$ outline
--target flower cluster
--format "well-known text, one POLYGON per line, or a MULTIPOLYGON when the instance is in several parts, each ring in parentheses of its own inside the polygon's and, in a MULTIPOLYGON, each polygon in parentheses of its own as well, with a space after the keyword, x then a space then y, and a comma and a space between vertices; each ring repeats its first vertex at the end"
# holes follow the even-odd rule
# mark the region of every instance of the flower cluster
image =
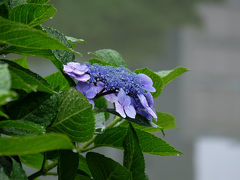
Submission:
POLYGON ((116 111, 124 118, 129 117, 134 119, 137 114, 141 115, 145 117, 150 120, 153 118, 157 120, 157 117, 153 106, 154 104, 153 98, 150 92, 154 92, 156 91, 153 85, 151 78, 144 74, 138 74, 134 73, 127 69, 123 67, 102 66, 97 64, 92 65, 88 64, 82 64, 74 62, 70 62, 64 65, 64 70, 68 75, 72 77, 78 81, 75 89, 83 93, 87 97, 89 101, 94 107, 94 103, 93 99, 102 96, 107 100, 115 104, 116 111))

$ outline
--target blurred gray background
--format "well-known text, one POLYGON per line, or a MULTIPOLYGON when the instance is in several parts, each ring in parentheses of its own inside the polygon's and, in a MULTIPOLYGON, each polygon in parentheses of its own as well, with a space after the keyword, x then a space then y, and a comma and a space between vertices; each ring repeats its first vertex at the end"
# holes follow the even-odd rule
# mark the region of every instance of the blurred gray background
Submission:
MULTIPOLYGON (((80 62, 87 61, 87 52, 105 48, 110 48, 119 51, 129 65, 130 69, 148 67, 156 71, 171 69, 177 66, 185 66, 192 70, 167 86, 160 97, 156 101, 156 109, 163 112, 169 112, 176 116, 178 129, 167 131, 164 139, 179 150, 183 152, 184 156, 164 157, 145 155, 146 165, 146 172, 151 180, 224 180, 228 179, 235 180, 240 180, 239 168, 240 164, 240 145, 239 141, 240 135, 239 129, 240 125, 240 56, 240 0, 137 0, 133 1, 125 0, 67 0, 54 0, 50 2, 59 10, 53 19, 49 20, 46 24, 59 30, 67 35, 87 40, 85 44, 80 44, 75 48, 84 54, 84 58, 77 57, 80 62)), ((40 58, 31 58, 28 62, 34 71, 43 75, 47 75, 57 70, 47 61, 40 58)), ((121 162, 122 151, 102 147, 99 151, 121 162)), ((56 179, 52 177, 48 179, 56 179)))

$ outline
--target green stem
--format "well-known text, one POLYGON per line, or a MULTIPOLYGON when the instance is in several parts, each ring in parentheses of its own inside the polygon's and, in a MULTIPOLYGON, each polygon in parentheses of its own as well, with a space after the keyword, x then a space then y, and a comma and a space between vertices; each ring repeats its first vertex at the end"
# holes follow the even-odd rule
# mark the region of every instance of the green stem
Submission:
MULTIPOLYGON (((94 145, 90 147, 89 147, 94 141, 96 137, 96 136, 95 134, 92 138, 81 146, 77 148, 78 152, 80 153, 85 152, 89 150, 94 149, 95 147, 94 145)), ((106 129, 112 128, 112 127, 122 120, 122 118, 120 117, 116 117, 113 121, 106 126, 106 129)))

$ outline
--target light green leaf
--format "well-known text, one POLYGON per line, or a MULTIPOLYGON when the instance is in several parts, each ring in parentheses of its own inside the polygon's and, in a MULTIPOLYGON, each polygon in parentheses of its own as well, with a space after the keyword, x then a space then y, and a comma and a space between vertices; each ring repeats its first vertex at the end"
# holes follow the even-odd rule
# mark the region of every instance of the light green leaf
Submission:
POLYGON ((156 90, 156 92, 153 92, 152 95, 154 98, 158 97, 161 93, 162 92, 163 84, 161 77, 149 69, 148 68, 144 68, 142 69, 138 69, 134 71, 136 74, 140 74, 141 73, 145 74, 151 78, 153 82, 153 86, 156 90))
POLYGON ((69 138, 66 136, 62 134, 49 133, 47 134, 35 136, 15 137, 0 137, 0 156, 4 156, 21 155, 31 154, 43 152, 52 150, 65 149, 73 149, 74 147, 69 138))
POLYGON ((83 142, 89 140, 93 135, 95 127, 93 111, 92 110, 92 106, 88 101, 85 96, 81 93, 72 88, 70 88, 70 89, 62 93, 61 97, 60 98, 60 102, 57 116, 56 121, 52 124, 51 129, 55 131, 63 133, 67 135, 74 141, 83 142))
POLYGON ((0 106, 5 104, 15 99, 16 97, 16 93, 12 91, 10 91, 11 83, 11 79, 10 74, 8 69, 8 65, 4 63, 5 64, 1 64, 0 62, 0 80, 1 78, 0 83, 0 106))
POLYGON ((131 123, 129 123, 129 127, 125 138, 124 139, 123 143, 124 151, 124 158, 123 163, 126 168, 130 171, 132 176, 132 180, 146 180, 147 178, 145 174, 145 163, 144 159, 139 142, 138 137, 131 123))
POLYGON ((3 121, 0 121, 0 128, 6 129, 7 128, 19 130, 27 131, 32 134, 42 134, 46 132, 45 128, 37 124, 31 122, 18 120, 7 120, 3 121))
MULTIPOLYGON (((165 156, 170 156, 174 155, 183 154, 182 153, 178 151, 160 138, 149 133, 136 129, 136 131, 139 141, 142 152, 156 155, 165 156)), ((97 136, 94 142, 95 146, 108 146, 117 148, 122 149, 123 140, 127 133, 127 128, 121 127, 117 127, 109 129, 108 129, 102 134, 97 135, 97 136)))
POLYGON ((105 116, 103 112, 99 112, 101 113, 95 113, 95 131, 99 131, 102 132, 105 128, 105 123, 106 119, 105 121, 105 116))
POLYGON ((84 172, 90 176, 91 177, 92 176, 87 164, 86 158, 84 157, 80 154, 79 155, 79 160, 78 169, 84 172))
POLYGON ((83 43, 86 41, 82 39, 73 38, 75 37, 65 36, 69 43, 71 44, 72 48, 74 48, 74 46, 78 43, 83 43))
POLYGON ((88 165, 94 179, 99 180, 130 180, 130 174, 128 170, 117 162, 100 154, 92 152, 88 152, 90 153, 87 153, 86 157, 88 165))
POLYGON ((11 60, 24 68, 29 69, 29 67, 27 63, 27 58, 28 57, 24 56, 22 58, 11 60))
POLYGON ((64 76, 59 70, 58 72, 57 72, 46 77, 45 78, 46 81, 50 84, 53 89, 57 89, 61 91, 68 89, 70 86, 69 82, 67 80, 64 76))
POLYGON ((40 4, 44 4, 50 1, 51 0, 27 0, 27 3, 31 3, 40 4))
MULTIPOLYGON (((157 132, 169 129, 173 129, 177 128, 176 123, 176 121, 173 115, 169 114, 170 113, 157 112, 158 120, 159 121, 154 121, 153 119, 153 123, 159 127, 149 127, 143 126, 136 124, 132 124, 135 129, 138 129, 147 132, 154 133, 152 132, 157 132)), ((128 127, 128 123, 129 122, 125 121, 119 126, 124 127, 128 127)))
POLYGON ((11 76, 12 84, 12 88, 19 89, 26 91, 28 93, 32 91, 39 91, 43 92, 52 93, 54 92, 46 81, 37 74, 36 74, 29 70, 24 68, 17 64, 13 62, 6 60, 1 60, 0 58, 0 63, 6 63, 10 66, 8 66, 11 76))
POLYGON ((45 33, 40 30, 35 29, 30 27, 29 26, 24 24, 11 21, 4 18, 0 17, 0 23, 1 21, 0 28, 0 43, 2 43, 24 48, 37 49, 39 50, 44 49, 59 49, 64 50, 71 51, 68 47, 61 43, 60 41, 49 36, 45 33))
POLYGON ((0 117, 5 117, 7 120, 9 118, 7 114, 5 114, 0 108, 0 117))
POLYGON ((19 156, 20 159, 22 163, 30 167, 37 169, 41 169, 44 157, 43 154, 39 153, 35 154, 31 154, 23 155, 19 156))
POLYGON ((127 66, 125 61, 117 51, 110 49, 100 49, 102 50, 98 50, 94 52, 91 52, 91 54, 95 55, 99 60, 105 63, 109 63, 110 65, 118 67, 121 66, 127 66))
POLYGON ((26 24, 33 27, 41 24, 45 21, 49 19, 51 17, 56 13, 56 9, 51 5, 33 4, 22 4, 15 7, 10 11, 9 18, 10 20, 21 23, 26 24))
POLYGON ((79 159, 78 158, 78 154, 73 152, 72 150, 61 150, 59 153, 58 170, 57 168, 58 174, 58 179, 61 180, 74 180, 74 178, 76 174, 78 166, 79 159))
POLYGON ((155 72, 162 78, 164 85, 166 85, 179 76, 184 73, 188 71, 188 69, 184 67, 176 67, 175 69, 166 71, 163 71, 155 72))

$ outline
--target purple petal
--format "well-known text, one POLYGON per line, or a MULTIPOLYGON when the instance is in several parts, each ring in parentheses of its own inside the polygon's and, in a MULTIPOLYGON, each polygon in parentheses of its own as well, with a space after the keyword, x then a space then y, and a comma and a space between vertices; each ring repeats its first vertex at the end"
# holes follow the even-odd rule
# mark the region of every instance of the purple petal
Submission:
POLYGON ((118 94, 118 101, 119 101, 122 106, 124 102, 126 97, 126 94, 122 88, 121 88, 118 94))
POLYGON ((64 69, 63 70, 67 73, 68 72, 72 72, 73 70, 70 66, 66 65, 63 65, 64 69))
POLYGON ((153 82, 151 78, 146 75, 141 73, 142 74, 138 74, 139 78, 140 76, 141 82, 142 83, 145 90, 151 92, 155 92, 156 90, 153 86, 153 82))
POLYGON ((86 91, 90 88, 90 84, 86 82, 78 82, 75 88, 77 90, 81 92, 85 95, 86 91))
POLYGON ((116 109, 116 113, 117 112, 124 118, 126 118, 126 115, 124 111, 122 106, 117 102, 115 102, 116 109))
POLYGON ((97 87, 95 86, 93 86, 85 92, 87 93, 85 94, 88 99, 91 99, 95 97, 97 93, 97 87))
POLYGON ((114 103, 118 101, 118 97, 114 94, 109 94, 104 96, 106 100, 111 102, 114 103))
POLYGON ((92 104, 92 109, 94 109, 95 105, 94 101, 90 99, 88 99, 89 103, 92 104))
POLYGON ((126 112, 127 116, 134 119, 136 115, 136 111, 134 107, 131 105, 127 106, 124 106, 125 114, 126 112))
POLYGON ((157 119, 157 116, 153 110, 149 107, 146 97, 142 94, 138 95, 140 101, 143 106, 148 113, 155 119, 157 119))
POLYGON ((97 93, 98 93, 102 91, 104 87, 104 83, 102 82, 98 82, 96 88, 97 86, 97 93))
POLYGON ((150 92, 147 92, 145 95, 146 98, 148 103, 149 107, 153 108, 154 102, 153 97, 150 92))
POLYGON ((75 77, 76 80, 84 82, 88 81, 90 79, 90 75, 86 74, 85 74, 83 75, 82 75, 75 77))

